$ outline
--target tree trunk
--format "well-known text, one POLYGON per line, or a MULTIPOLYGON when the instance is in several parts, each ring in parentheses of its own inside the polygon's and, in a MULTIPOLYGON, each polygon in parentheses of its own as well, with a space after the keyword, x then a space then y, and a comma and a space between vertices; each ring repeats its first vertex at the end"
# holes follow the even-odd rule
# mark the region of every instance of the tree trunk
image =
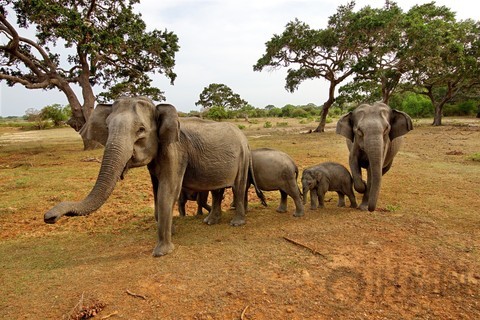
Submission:
POLYGON ((328 99, 323 105, 320 121, 319 125, 317 127, 313 132, 324 132, 325 130, 326 120, 327 114, 328 116, 329 109, 333 104, 335 100, 335 88, 337 83, 334 81, 330 81, 329 92, 329 97, 328 99))
POLYGON ((443 106, 441 105, 437 105, 435 108, 434 120, 433 121, 432 125, 435 126, 441 126, 442 124, 442 112, 443 106))

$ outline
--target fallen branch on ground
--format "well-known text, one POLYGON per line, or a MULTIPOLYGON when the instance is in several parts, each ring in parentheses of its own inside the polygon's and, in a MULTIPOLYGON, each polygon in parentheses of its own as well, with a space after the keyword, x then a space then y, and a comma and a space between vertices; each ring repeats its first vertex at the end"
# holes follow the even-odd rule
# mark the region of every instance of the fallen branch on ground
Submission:
POLYGON ((287 241, 296 245, 304 248, 310 250, 313 254, 318 255, 326 259, 327 257, 323 254, 312 248, 306 245, 294 240, 284 236, 283 239, 285 239, 287 241))
POLYGON ((240 319, 242 320, 246 319, 244 317, 246 312, 249 307, 249 305, 247 305, 243 310, 241 314, 241 315, 240 319))
POLYGON ((132 292, 127 289, 126 292, 127 294, 132 296, 135 297, 140 298, 144 300, 147 300, 146 296, 138 294, 132 292))

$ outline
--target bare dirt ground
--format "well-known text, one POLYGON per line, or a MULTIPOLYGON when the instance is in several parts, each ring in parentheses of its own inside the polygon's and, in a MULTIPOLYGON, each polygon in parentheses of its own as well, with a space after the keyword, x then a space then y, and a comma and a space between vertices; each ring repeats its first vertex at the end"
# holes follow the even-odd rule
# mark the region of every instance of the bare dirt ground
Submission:
MULTIPOLYGON (((43 224, 43 213, 60 201, 83 199, 95 181, 103 150, 82 152, 80 138, 69 128, 27 133, 5 129, 0 133, 0 319, 68 319, 96 313, 96 319, 480 319, 480 162, 471 159, 472 155, 480 152, 480 122, 476 119, 446 119, 443 127, 434 127, 416 121, 390 171, 384 177, 377 211, 371 213, 349 208, 336 208, 336 193, 328 193, 326 209, 308 210, 303 218, 293 218, 293 201, 289 200, 289 214, 275 213, 279 198, 278 192, 266 192, 269 207, 262 207, 252 191, 246 226, 235 228, 229 225, 232 214, 228 209, 231 199, 227 193, 222 222, 211 227, 203 224, 201 216, 176 217, 175 252, 164 257, 154 259, 151 254, 155 244, 155 226, 150 182, 146 168, 132 170, 117 186, 113 194, 102 208, 87 217, 64 217, 55 225, 43 224)), ((298 120, 272 120, 273 128, 263 128, 264 119, 252 124, 241 122, 253 148, 270 147, 285 151, 294 158, 300 169, 325 161, 335 161, 346 165, 348 154, 344 139, 334 133, 335 123, 329 124, 324 134, 305 134, 315 123, 299 124, 298 120), (276 121, 287 121, 287 126, 274 126, 276 121)), ((195 204, 189 203, 187 211, 194 214, 195 204)))

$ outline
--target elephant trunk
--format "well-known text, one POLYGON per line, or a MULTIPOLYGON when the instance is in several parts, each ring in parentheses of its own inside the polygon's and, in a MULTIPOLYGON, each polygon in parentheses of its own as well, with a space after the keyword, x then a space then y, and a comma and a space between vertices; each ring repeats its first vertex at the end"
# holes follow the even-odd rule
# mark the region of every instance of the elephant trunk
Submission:
POLYGON ((369 181, 368 200, 368 210, 373 211, 375 210, 380 191, 382 177, 383 157, 383 140, 381 137, 378 139, 368 139, 365 145, 365 150, 368 156, 369 161, 368 176, 369 181))
POLYGON ((93 188, 84 200, 77 202, 64 202, 60 203, 44 214, 44 221, 47 223, 55 223, 61 216, 66 215, 70 216, 87 215, 101 207, 114 190, 116 183, 121 177, 127 166, 129 160, 132 156, 133 148, 127 148, 128 144, 121 144, 116 141, 120 141, 113 136, 106 143, 104 155, 98 177, 93 188))
POLYGON ((308 186, 304 186, 303 189, 303 204, 306 205, 307 201, 307 195, 309 191, 309 187, 308 186))

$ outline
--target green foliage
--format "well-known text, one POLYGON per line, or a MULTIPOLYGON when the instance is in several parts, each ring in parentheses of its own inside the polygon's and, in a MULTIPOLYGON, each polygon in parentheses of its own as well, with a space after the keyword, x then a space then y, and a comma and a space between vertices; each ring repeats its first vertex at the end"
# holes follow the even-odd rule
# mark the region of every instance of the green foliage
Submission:
POLYGON ((480 162, 480 152, 476 152, 478 153, 475 153, 469 156, 468 159, 472 161, 475 161, 480 162))
POLYGON ((112 100, 121 95, 146 95, 157 101, 165 100, 162 92, 152 84, 151 74, 163 74, 173 83, 177 75, 172 71, 175 65, 175 54, 179 49, 177 36, 172 32, 155 30, 147 31, 147 27, 140 14, 134 13, 134 6, 139 0, 60 1, 56 0, 32 0, 28 1, 4 1, 2 5, 0 25, 6 41, 0 48, 0 53, 4 62, 0 71, 1 78, 10 86, 21 84, 27 88, 54 89, 72 93, 71 84, 77 84, 81 87, 84 106, 75 94, 66 95, 75 119, 72 123, 81 127, 85 121, 82 109, 93 108, 95 99, 112 100), (14 21, 15 15, 20 29, 35 25, 35 35, 29 38, 20 37, 23 31, 16 29, 14 21), (60 56, 56 47, 59 43, 70 49, 68 56, 60 56), (93 88, 95 84, 108 90, 94 97, 93 88), (6 16, 7 9, 12 9, 16 13, 6 16))
POLYGON ((277 122, 276 125, 278 127, 286 127, 288 126, 288 122, 277 122))
POLYGON ((263 126, 265 128, 271 128, 272 127, 272 123, 270 121, 266 121, 263 126))
POLYGON ((472 100, 468 100, 455 104, 449 104, 444 107, 443 111, 443 115, 446 116, 469 116, 474 115, 477 113, 478 107, 479 102, 472 100))
POLYGON ((309 115, 309 113, 305 110, 302 108, 297 108, 293 110, 291 114, 291 117, 298 118, 307 118, 309 115))
POLYGON ((230 88, 224 84, 220 84, 212 83, 207 88, 206 86, 200 94, 199 100, 194 105, 201 106, 207 110, 215 106, 220 106, 227 110, 238 110, 243 108, 248 105, 247 101, 243 100, 239 95, 233 92, 231 88, 230 88))
POLYGON ((246 128, 246 126, 244 125, 238 124, 240 125, 237 125, 240 130, 242 130, 246 128))
POLYGON ((392 106, 401 111, 405 112, 412 117, 417 118, 422 118, 429 117, 433 116, 434 110, 433 106, 431 102, 428 98, 423 95, 412 93, 405 93, 398 106, 392 105, 392 106))
POLYGON ((46 121, 50 120, 54 123, 53 124, 54 127, 58 127, 64 124, 68 119, 71 115, 71 111, 70 106, 66 105, 68 106, 62 107, 61 105, 57 104, 52 104, 54 105, 47 106, 43 108, 40 112, 40 116, 42 120, 46 121))
POLYGON ((229 114, 228 113, 223 106, 212 106, 207 112, 205 116, 210 119, 214 120, 219 121, 223 119, 227 119, 229 118, 229 114))

